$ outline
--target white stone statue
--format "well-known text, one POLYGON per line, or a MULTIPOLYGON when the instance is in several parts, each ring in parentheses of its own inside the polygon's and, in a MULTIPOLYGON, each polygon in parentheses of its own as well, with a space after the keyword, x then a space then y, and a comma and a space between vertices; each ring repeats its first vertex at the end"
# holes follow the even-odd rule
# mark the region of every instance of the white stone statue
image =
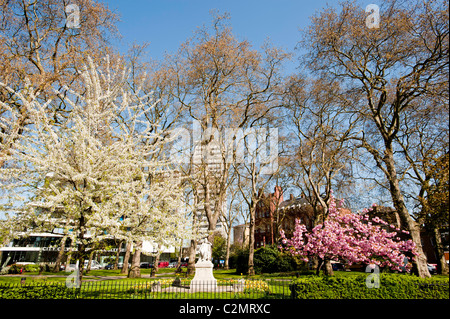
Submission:
POLYGON ((195 275, 190 284, 191 291, 214 291, 217 287, 217 281, 214 277, 213 272, 212 254, 212 244, 205 238, 199 246, 198 249, 199 255, 199 259, 195 266, 195 275))
POLYGON ((205 238, 199 248, 199 252, 200 256, 199 261, 211 261, 212 257, 212 246, 210 242, 205 238))

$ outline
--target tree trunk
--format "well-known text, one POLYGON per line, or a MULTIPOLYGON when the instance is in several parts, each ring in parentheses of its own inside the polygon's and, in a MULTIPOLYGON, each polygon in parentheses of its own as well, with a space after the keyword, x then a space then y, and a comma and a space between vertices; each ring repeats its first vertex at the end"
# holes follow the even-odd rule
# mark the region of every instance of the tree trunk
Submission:
POLYGON ((386 149, 385 152, 385 156, 383 160, 386 165, 387 173, 387 177, 389 181, 390 191, 394 206, 402 221, 402 223, 410 233, 412 239, 416 246, 417 255, 415 261, 413 262, 415 271, 420 278, 430 277, 427 265, 427 260, 423 250, 420 234, 420 226, 411 217, 405 205, 403 195, 401 192, 395 166, 395 162, 393 156, 392 146, 387 142, 385 142, 386 149))
POLYGON ((187 269, 187 275, 189 275, 194 274, 195 270, 195 262, 197 245, 196 240, 191 240, 191 243, 189 249, 189 259, 187 269))
POLYGON ((320 259, 322 258, 317 258, 318 263, 317 261, 316 275, 320 275, 320 272, 323 268, 323 271, 324 275, 329 276, 333 276, 334 274, 332 267, 331 260, 328 258, 320 259))
MULTIPOLYGON (((191 239, 188 254, 188 264, 187 266, 186 277, 195 273, 195 263, 197 244, 196 239, 191 239)), ((194 209, 192 219, 192 228, 195 232, 198 230, 197 225, 198 211, 194 209)), ((194 207, 197 207, 199 196, 197 191, 197 187, 194 187, 194 207)))
POLYGON ((61 240, 60 250, 57 257, 55 265, 52 271, 54 272, 58 272, 60 268, 63 257, 65 252, 65 248, 66 242, 68 235, 66 234, 61 240))
POLYGON ((94 250, 92 250, 89 256, 89 260, 87 266, 85 274, 86 272, 86 274, 90 272, 91 268, 91 265, 94 254, 94 250))
POLYGON ((318 257, 315 257, 315 256, 311 258, 312 263, 311 264, 311 268, 308 268, 308 270, 311 269, 315 269, 317 270, 319 266, 319 261, 318 257))
POLYGON ((436 244, 435 247, 438 258, 437 270, 438 274, 447 275, 449 274, 449 270, 448 265, 445 258, 444 251, 442 243, 441 234, 438 228, 436 226, 433 230, 434 239, 436 244))
POLYGON ((142 243, 136 243, 135 251, 133 255, 132 260, 131 268, 128 274, 128 277, 131 278, 139 278, 141 277, 140 270, 140 259, 142 243))
POLYGON ((208 235, 207 239, 211 244, 211 249, 213 248, 215 233, 216 226, 217 224, 217 220, 210 223, 209 224, 208 229, 210 233, 210 235, 208 235))
POLYGON ((255 208, 257 207, 253 207, 253 203, 251 208, 250 206, 250 217, 249 238, 249 249, 248 270, 248 275, 251 276, 255 275, 254 266, 254 256, 255 236, 254 237, 255 229, 255 208))
POLYGON ((153 277, 156 277, 156 275, 159 269, 160 252, 158 252, 155 258, 155 260, 153 266, 153 277))
MULTIPOLYGON (((67 254, 66 255, 66 259, 65 263, 66 267, 65 266, 66 270, 67 272, 67 268, 70 264, 70 263, 72 256, 72 252, 73 251, 69 250, 67 254)), ((71 246, 70 246, 70 249, 73 247, 71 246)))
POLYGON ((324 262, 324 274, 327 276, 333 276, 334 273, 333 272, 331 261, 327 257, 324 262))
POLYGON ((128 268, 131 251, 132 242, 130 241, 127 242, 125 257, 124 256, 123 266, 121 272, 121 274, 125 274, 128 273, 128 268))
POLYGON ((231 237, 231 227, 230 227, 228 232, 227 235, 226 249, 226 253, 224 265, 224 269, 227 270, 229 269, 229 259, 230 255, 231 237))
POLYGON ((120 255, 121 249, 123 242, 124 241, 120 241, 119 243, 118 250, 116 254, 114 265, 113 269, 116 270, 118 270, 119 257, 120 255))
POLYGON ((176 272, 180 272, 181 271, 181 267, 182 251, 182 243, 181 243, 178 256, 177 257, 177 261, 176 272))
MULTIPOLYGON (((208 222, 208 229, 210 233, 207 238, 207 239, 213 246, 214 238, 214 232, 216 228, 217 222, 217 217, 218 215, 216 210, 218 205, 217 204, 218 198, 211 199, 211 189, 209 180, 210 180, 209 174, 206 174, 205 180, 205 184, 204 188, 205 192, 204 206, 203 204, 204 209, 208 222), (211 208, 211 202, 214 202, 214 210, 212 209, 211 208)), ((207 173, 207 168, 206 171, 207 173)))
POLYGON ((82 257, 78 258, 78 276, 78 281, 81 286, 83 276, 84 268, 84 266, 85 258, 83 254, 82 257))
POLYGON ((315 259, 317 260, 316 266, 317 264, 316 271, 316 275, 319 276, 320 274, 321 269, 324 263, 323 259, 317 258, 319 259, 315 259))
POLYGON ((85 221, 83 213, 81 213, 81 215, 79 219, 79 226, 80 232, 78 236, 79 242, 78 246, 77 259, 79 267, 79 276, 78 281, 81 288, 83 274, 85 258, 86 248, 86 244, 84 243, 85 237, 84 239, 85 231, 85 221))

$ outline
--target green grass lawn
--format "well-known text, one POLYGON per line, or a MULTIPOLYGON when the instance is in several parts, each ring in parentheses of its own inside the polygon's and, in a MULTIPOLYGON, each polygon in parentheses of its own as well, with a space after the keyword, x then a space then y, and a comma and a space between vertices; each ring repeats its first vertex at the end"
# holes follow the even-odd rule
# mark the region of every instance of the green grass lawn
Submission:
MULTIPOLYGON (((297 273, 298 272, 262 274, 258 274, 251 277, 236 273, 235 269, 226 270, 222 269, 214 270, 214 276, 217 280, 236 279, 245 279, 247 278, 256 279, 291 280, 296 278, 298 273, 299 277, 309 276, 315 276, 314 271, 297 273)), ((36 272, 27 272, 22 275, 9 276, 5 275, 0 276, 0 283, 20 283, 22 277, 26 277, 26 282, 64 282, 71 273, 69 272, 60 271, 55 273, 51 272, 44 272, 40 275, 36 272)), ((92 270, 87 274, 83 274, 83 280, 90 281, 112 280, 117 281, 147 281, 154 278, 149 278, 152 269, 141 269, 141 275, 145 278, 127 278, 127 274, 121 274, 121 270, 92 270), (120 279, 113 278, 109 279, 107 277, 120 277, 120 279)), ((176 278, 175 269, 171 268, 160 268, 156 278, 176 278)), ((344 271, 334 271, 334 277, 342 277, 355 276, 361 274, 361 272, 357 271, 346 272, 344 271)), ((181 278, 186 278, 186 269, 184 268, 182 273, 177 275, 181 278)), ((432 275, 436 278, 448 278, 448 276, 442 275, 432 275)), ((412 276, 409 274, 397 274, 400 276, 412 276)), ((193 275, 188 278, 192 279, 193 275)))
MULTIPOLYGON (((0 283, 20 283, 21 277, 27 277, 26 282, 63 282, 72 273, 70 272, 59 271, 61 272, 44 272, 39 276, 38 272, 26 272, 22 275, 18 275, 10 276, 6 275, 0 276, 0 283)), ((103 280, 126 281, 148 281, 152 269, 141 269, 141 274, 145 278, 127 278, 127 274, 121 274, 121 270, 92 270, 87 274, 83 274, 83 280, 103 280), (108 279, 108 277, 122 277, 119 279, 108 279)), ((216 279, 236 279, 247 278, 247 276, 242 276, 236 273, 235 269, 225 270, 214 270, 214 275, 216 279)), ((171 268, 162 268, 158 270, 157 278, 176 278, 175 269, 171 268)), ((181 278, 186 278, 186 269, 184 268, 182 273, 177 275, 181 278)), ((256 279, 267 277, 264 275, 257 275, 253 277, 256 279)), ((291 276, 285 276, 285 278, 294 278, 291 276)), ((192 278, 193 274, 189 277, 192 278)))

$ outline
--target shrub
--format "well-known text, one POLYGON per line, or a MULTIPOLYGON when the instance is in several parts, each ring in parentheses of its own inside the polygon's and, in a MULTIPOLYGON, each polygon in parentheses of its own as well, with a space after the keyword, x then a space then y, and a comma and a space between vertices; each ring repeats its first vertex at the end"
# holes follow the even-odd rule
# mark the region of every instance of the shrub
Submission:
POLYGON ((9 269, 9 274, 19 274, 21 269, 23 270, 21 271, 25 271, 25 266, 20 264, 12 264, 9 269))
POLYGON ((36 264, 28 264, 26 265, 24 270, 27 272, 36 272, 40 270, 40 266, 36 264))
POLYGON ((236 268, 236 273, 239 274, 247 274, 248 270, 248 262, 249 254, 248 250, 237 250, 233 256, 230 261, 230 265, 232 268, 236 268))
POLYGON ((383 273, 380 276, 380 288, 367 288, 366 283, 367 273, 352 277, 333 277, 311 276, 297 279, 290 287, 292 297, 298 299, 449 299, 449 280, 445 278, 421 278, 410 275, 403 275, 383 273))
POLYGON ((263 273, 284 272, 293 271, 297 269, 297 263, 295 257, 284 253, 280 252, 276 246, 268 246, 259 248, 255 252, 254 261, 255 273, 263 273))
POLYGON ((28 264, 24 265, 20 264, 12 264, 9 268, 8 274, 20 274, 20 272, 22 268, 22 272, 35 272, 39 271, 42 266, 35 264, 28 264))
POLYGON ((277 260, 279 254, 275 247, 270 246, 262 247, 256 250, 254 256, 254 268, 256 273, 271 273, 275 271, 277 260))
POLYGON ((51 284, 46 284, 42 285, 25 285, 21 286, 17 285, 0 285, 0 299, 75 299, 77 296, 77 289, 68 289, 65 285, 57 284, 59 285, 51 284))

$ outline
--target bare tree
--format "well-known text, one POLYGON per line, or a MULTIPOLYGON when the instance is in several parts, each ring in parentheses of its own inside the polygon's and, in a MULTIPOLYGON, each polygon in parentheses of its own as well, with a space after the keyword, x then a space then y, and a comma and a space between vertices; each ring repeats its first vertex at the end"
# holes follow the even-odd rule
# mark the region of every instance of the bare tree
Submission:
POLYGON ((366 13, 352 2, 343 3, 340 12, 332 8, 327 8, 312 17, 312 22, 304 34, 301 44, 309 51, 304 57, 304 61, 314 73, 341 81, 349 93, 355 97, 353 108, 349 108, 364 120, 361 125, 362 130, 358 138, 359 146, 371 154, 377 166, 384 174, 388 182, 393 204, 416 245, 418 254, 415 264, 419 277, 430 277, 420 238, 420 225, 413 220, 405 204, 404 192, 400 187, 398 167, 396 163, 396 139, 401 128, 403 118, 418 111, 421 106, 418 101, 432 100, 439 96, 445 97, 448 102, 448 3, 436 1, 410 1, 406 2, 385 0, 380 5, 380 28, 373 28, 365 23, 367 18, 366 13))
POLYGON ((249 213, 249 246, 248 275, 255 275, 254 266, 255 236, 256 209, 258 205, 264 197, 264 191, 269 184, 279 172, 278 157, 278 138, 273 139, 273 135, 275 131, 268 130, 264 128, 258 130, 253 127, 245 132, 242 138, 248 152, 246 161, 238 162, 233 165, 235 169, 238 177, 238 187, 247 205, 249 213), (268 144, 275 149, 276 155, 275 161, 264 162, 260 160, 266 151, 268 144), (270 136, 272 133, 272 141, 270 136))
POLYGON ((200 139, 192 141, 200 154, 199 161, 190 161, 190 165, 195 165, 191 171, 197 182, 195 195, 200 197, 196 200, 203 205, 202 211, 206 217, 210 234, 216 229, 217 221, 223 214, 223 208, 226 201, 226 193, 229 182, 229 175, 231 164, 227 159, 222 137, 232 122, 234 128, 240 129, 270 114, 274 108, 281 106, 272 103, 278 93, 277 87, 281 82, 280 70, 281 64, 289 55, 265 43, 261 53, 252 49, 248 41, 239 41, 232 33, 226 23, 228 15, 215 14, 212 26, 199 28, 194 36, 183 43, 177 53, 168 57, 160 67, 158 77, 167 84, 166 89, 170 94, 170 100, 182 110, 183 119, 185 123, 197 122, 200 139), (214 147, 218 148, 217 164, 208 162, 208 154, 214 147))
POLYGON ((354 118, 341 107, 342 103, 347 103, 340 94, 340 88, 336 82, 330 82, 325 79, 309 79, 300 76, 291 77, 287 84, 286 103, 293 126, 293 138, 290 143, 292 148, 291 166, 293 182, 308 197, 315 212, 315 224, 323 222, 327 215, 331 193, 351 182, 349 174, 354 156, 352 149, 352 137, 355 133, 356 117, 354 118))
MULTIPOLYGON (((348 173, 352 171, 352 164, 354 157, 351 138, 355 133, 355 124, 357 119, 348 114, 341 105, 347 103, 341 95, 338 83, 321 79, 310 79, 300 76, 292 76, 287 83, 286 92, 286 104, 288 108, 288 113, 293 125, 291 160, 290 167, 293 184, 298 187, 308 200, 313 208, 314 216, 314 225, 321 223, 327 218, 332 192, 343 188, 351 182, 351 178, 348 173)), ((324 269, 327 274, 332 271, 329 260, 324 269)))

